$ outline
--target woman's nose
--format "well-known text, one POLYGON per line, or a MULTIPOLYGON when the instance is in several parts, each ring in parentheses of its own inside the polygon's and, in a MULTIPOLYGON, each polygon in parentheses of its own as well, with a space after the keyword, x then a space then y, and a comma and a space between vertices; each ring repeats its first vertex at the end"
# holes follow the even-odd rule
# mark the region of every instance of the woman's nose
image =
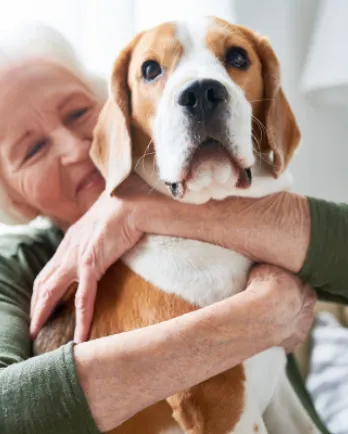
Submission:
POLYGON ((55 142, 62 164, 66 165, 70 164, 74 164, 84 160, 88 157, 90 148, 90 141, 69 130, 65 128, 61 128, 55 132, 55 142))

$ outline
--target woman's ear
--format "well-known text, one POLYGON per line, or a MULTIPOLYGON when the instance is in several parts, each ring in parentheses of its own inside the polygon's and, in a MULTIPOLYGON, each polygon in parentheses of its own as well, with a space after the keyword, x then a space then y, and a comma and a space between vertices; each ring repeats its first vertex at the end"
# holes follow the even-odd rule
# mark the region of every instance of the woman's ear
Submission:
POLYGON ((277 176, 286 169, 295 151, 299 145, 301 137, 300 131, 294 115, 282 89, 280 83, 280 67, 279 62, 268 40, 264 37, 256 36, 258 53, 262 64, 264 92, 263 96, 264 102, 263 115, 263 119, 259 119, 264 123, 266 130, 266 137, 262 137, 261 150, 274 155, 271 161, 273 173, 277 176))
POLYGON ((132 143, 130 123, 131 112, 130 101, 130 90, 128 84, 128 70, 133 50, 142 34, 138 34, 119 55, 114 64, 110 88, 110 96, 100 114, 94 133, 94 138, 91 149, 91 158, 106 180, 106 190, 110 194, 128 177, 132 169, 132 143))

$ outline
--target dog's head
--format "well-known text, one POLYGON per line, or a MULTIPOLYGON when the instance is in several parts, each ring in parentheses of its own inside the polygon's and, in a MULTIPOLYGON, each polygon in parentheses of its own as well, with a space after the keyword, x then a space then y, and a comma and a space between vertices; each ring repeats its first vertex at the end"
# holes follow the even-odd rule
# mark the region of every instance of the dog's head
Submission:
POLYGON ((115 62, 109 90, 110 96, 100 115, 91 152, 93 160, 107 180, 107 189, 111 193, 129 174, 133 168, 151 184, 161 190, 165 189, 178 199, 199 203, 213 198, 219 199, 250 188, 259 166, 267 167, 274 177, 278 177, 286 168, 300 140, 300 133, 293 114, 281 88, 279 63, 268 40, 243 27, 233 25, 216 18, 205 18, 191 23, 180 22, 166 23, 138 35, 120 54, 115 62))

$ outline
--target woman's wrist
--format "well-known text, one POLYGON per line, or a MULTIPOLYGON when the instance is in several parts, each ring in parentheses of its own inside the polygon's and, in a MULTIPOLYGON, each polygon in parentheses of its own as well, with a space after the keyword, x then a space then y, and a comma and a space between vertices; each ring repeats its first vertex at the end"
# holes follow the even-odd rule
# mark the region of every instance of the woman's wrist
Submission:
POLYGON ((181 390, 189 388, 242 362, 246 359, 280 342, 279 330, 272 326, 272 321, 267 320, 268 311, 263 308, 264 300, 263 291, 238 294, 234 297, 163 323, 137 330, 92 341, 75 346, 75 358, 78 377, 98 427, 102 431, 107 431, 117 426, 137 412, 181 390), (117 402, 117 412, 114 411, 117 402))

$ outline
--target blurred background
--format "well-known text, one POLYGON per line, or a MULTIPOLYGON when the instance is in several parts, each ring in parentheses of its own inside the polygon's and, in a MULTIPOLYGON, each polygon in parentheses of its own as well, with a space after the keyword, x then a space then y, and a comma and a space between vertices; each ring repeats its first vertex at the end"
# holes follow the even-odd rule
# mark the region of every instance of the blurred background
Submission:
POLYGON ((348 5, 347 0, 120 0, 10 0, 0 0, 0 37, 15 25, 31 20, 39 20, 52 25, 69 38, 88 67, 103 75, 107 75, 117 54, 132 36, 141 30, 166 20, 183 19, 200 15, 215 15, 236 23, 242 24, 268 36, 276 51, 282 66, 284 89, 298 119, 303 135, 302 146, 292 164, 296 191, 306 194, 337 201, 348 201, 348 172, 346 167, 348 156, 348 90, 348 58, 346 54, 348 5))

